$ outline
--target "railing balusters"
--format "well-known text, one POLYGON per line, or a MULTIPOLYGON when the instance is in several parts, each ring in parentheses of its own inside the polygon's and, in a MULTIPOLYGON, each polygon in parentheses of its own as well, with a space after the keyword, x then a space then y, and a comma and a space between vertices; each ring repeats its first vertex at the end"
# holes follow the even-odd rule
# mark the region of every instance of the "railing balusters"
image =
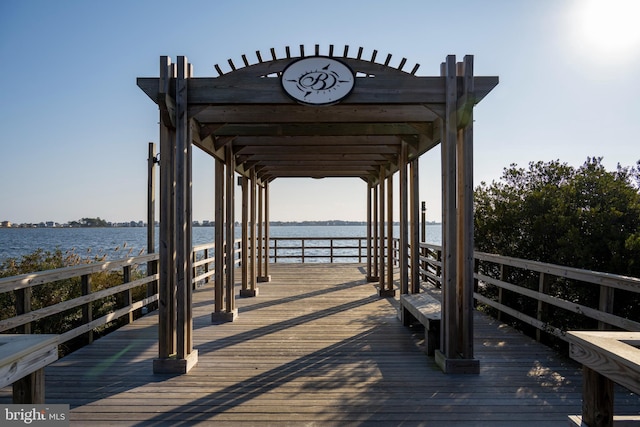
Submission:
MULTIPOLYGON (((90 301, 82 306, 82 324, 90 324, 93 320, 93 301, 90 301)), ((91 274, 85 274, 81 276, 81 292, 82 296, 86 296, 90 295, 92 291, 91 278, 91 274)), ((91 344, 94 339, 93 328, 84 334, 84 342, 87 344, 91 344)))
MULTIPOLYGON (((31 312, 31 307, 32 287, 27 288, 19 289, 15 291, 15 304, 16 314, 19 315, 25 314, 31 312)), ((18 333, 28 334, 32 333, 31 322, 23 324, 16 329, 18 333)))
MULTIPOLYGON (((554 325, 552 318, 561 318, 563 312, 581 316, 577 322, 585 325, 594 320, 598 322, 600 328, 617 328, 630 331, 640 331, 640 319, 622 317, 613 312, 613 297, 616 290, 625 290, 640 300, 640 278, 629 277, 580 269, 480 252, 475 252, 475 263, 480 263, 474 276, 474 287, 478 287, 475 296, 477 302, 496 310, 498 319, 502 318, 505 313, 526 325, 535 326, 537 340, 543 339, 543 332, 566 341, 565 331, 568 327, 565 323, 554 325), (600 291, 600 299, 597 307, 589 306, 585 300, 564 299, 551 291, 551 285, 558 280, 568 281, 566 286, 582 287, 585 291, 596 285, 600 291), (524 299, 533 299, 536 304, 535 313, 529 308, 511 305, 507 306, 507 296, 512 294, 524 299), (528 285, 513 283, 521 272, 538 273, 538 286, 533 289, 528 285), (491 296, 482 292, 488 286, 497 287, 498 291, 497 295, 491 296)), ((437 265, 441 252, 441 246, 422 243, 424 247, 433 249, 435 254, 429 253, 429 261, 437 265)))
MULTIPOLYGON (((123 297, 123 308, 127 307, 131 307, 133 303, 132 293, 130 288, 124 291, 122 295, 123 297)), ((131 283, 131 265, 123 266, 123 284, 131 283)), ((132 323, 134 319, 133 313, 131 310, 128 314, 126 323, 132 323)))

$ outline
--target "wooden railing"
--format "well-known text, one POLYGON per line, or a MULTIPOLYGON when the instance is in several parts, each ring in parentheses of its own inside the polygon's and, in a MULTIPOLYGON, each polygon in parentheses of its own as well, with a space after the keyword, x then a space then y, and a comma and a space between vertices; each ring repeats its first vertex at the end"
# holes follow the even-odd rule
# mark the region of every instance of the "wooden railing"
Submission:
POLYGON ((71 313, 64 322, 69 323, 70 329, 60 333, 58 343, 62 344, 84 334, 88 342, 93 341, 93 331, 123 317, 125 322, 133 320, 134 312, 150 305, 157 301, 158 297, 155 291, 158 279, 155 267, 158 259, 157 253, 118 260, 100 262, 32 273, 0 279, 0 294, 14 293, 15 302, 15 316, 0 320, 0 333, 11 331, 21 333, 32 333, 34 322, 51 321, 54 317, 67 313, 71 313), (51 292, 68 292, 71 298, 32 310, 33 302, 32 296, 34 291, 51 292), (120 275, 122 284, 93 291, 92 283, 99 274, 120 275), (146 264, 149 275, 132 277, 133 269, 142 264, 146 264), (110 307, 109 311, 96 318, 93 312, 104 307, 110 307), (44 285, 52 285, 47 289, 44 285), (74 320, 73 312, 77 313, 74 320))
POLYGON ((367 241, 366 237, 271 237, 269 240, 269 258, 275 263, 280 261, 289 262, 327 262, 331 263, 336 262, 356 262, 360 263, 364 262, 366 255, 367 241))
MULTIPOLYGON (((0 295, 4 297, 5 303, 12 300, 14 313, 9 317, 5 312, 0 319, 0 333, 22 333, 26 334, 37 332, 37 322, 52 323, 56 321, 64 323, 64 330, 55 330, 59 335, 58 344, 63 344, 77 338, 87 343, 93 340, 94 331, 116 322, 120 325, 133 321, 134 317, 143 315, 148 311, 154 309, 158 298, 157 292, 159 276, 157 272, 158 254, 150 254, 117 260, 99 262, 14 276, 0 279, 0 295), (33 297, 34 293, 47 293, 66 292, 68 298, 46 305, 33 297), (106 287, 104 283, 112 283, 116 280, 122 281, 118 285, 106 287), (35 308, 36 304, 45 306, 35 308)), ((213 244, 205 244, 193 247, 193 287, 209 282, 214 274, 213 244)), ((234 245, 234 258, 237 266, 240 262, 240 240, 235 240, 234 245)))
MULTIPOLYGON (((632 307, 636 317, 624 313, 624 302, 640 301, 640 279, 590 271, 484 253, 476 252, 475 300, 486 307, 495 310, 498 317, 506 315, 536 329, 538 339, 543 331, 566 341, 565 332, 569 329, 602 329, 613 328, 640 332, 640 321, 637 317, 637 307, 632 307), (553 324, 558 312, 563 313, 573 324, 553 324), (582 295, 587 295, 591 301, 579 300, 582 295)), ((157 253, 141 256, 45 271, 0 279, 0 294, 12 294, 16 312, 11 317, 0 319, 0 332, 32 333, 32 325, 65 312, 76 312, 72 328, 61 333, 60 344, 85 334, 86 340, 91 341, 94 329, 103 327, 117 319, 125 323, 142 314, 157 301, 157 253), (31 296, 37 287, 70 279, 75 279, 76 295, 69 299, 47 306, 34 309, 31 296), (92 287, 92 277, 101 273, 119 274, 122 284, 95 291, 92 287), (106 305, 113 306, 107 313, 95 314, 106 305), (146 266, 140 270, 135 266, 146 266)), ((271 238, 269 248, 271 262, 332 262, 347 261, 363 263, 366 259, 366 237, 293 237, 287 238, 271 238)), ((442 263, 441 246, 421 243, 420 271, 425 285, 440 286, 442 263)), ((214 274, 213 243, 193 247, 193 286, 210 282, 214 274)), ((234 255, 236 266, 240 263, 241 242, 237 239, 234 243, 234 255)), ((397 256, 397 241, 394 241, 393 257, 397 256)))
MULTIPOLYGON (((214 266, 215 256, 215 243, 206 243, 192 247, 192 281, 194 286, 200 286, 211 282, 215 272, 214 266)), ((234 248, 233 253, 235 266, 239 266, 241 262, 241 240, 237 238, 234 242, 234 248)))
MULTIPOLYGON (((640 323, 636 304, 640 301, 640 279, 618 275, 591 271, 479 252, 475 252, 475 288, 474 297, 477 302, 495 310, 499 319, 505 314, 522 323, 536 328, 536 338, 540 340, 542 331, 566 341, 566 331, 572 329, 620 329, 630 331, 640 331, 640 323), (562 319, 564 324, 554 324, 554 319, 562 319)), ((440 286, 442 263, 442 250, 440 246, 421 243, 420 269, 423 280, 428 284, 440 286)))

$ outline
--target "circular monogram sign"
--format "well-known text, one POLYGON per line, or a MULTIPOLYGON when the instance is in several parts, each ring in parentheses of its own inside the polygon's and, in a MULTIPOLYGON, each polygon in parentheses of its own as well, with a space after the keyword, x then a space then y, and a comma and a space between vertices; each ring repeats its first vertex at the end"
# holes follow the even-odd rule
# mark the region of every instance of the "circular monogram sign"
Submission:
POLYGON ((308 105, 329 105, 337 103, 349 95, 355 85, 355 76, 351 68, 342 62, 328 57, 317 56, 303 58, 295 61, 288 65, 283 71, 281 79, 282 86, 286 93, 298 102, 308 105))

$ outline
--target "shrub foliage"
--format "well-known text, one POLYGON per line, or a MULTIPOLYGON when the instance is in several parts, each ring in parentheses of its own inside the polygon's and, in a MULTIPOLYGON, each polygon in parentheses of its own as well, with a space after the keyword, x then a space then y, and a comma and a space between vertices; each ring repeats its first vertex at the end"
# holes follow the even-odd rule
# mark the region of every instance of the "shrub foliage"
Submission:
MULTIPOLYGON (((530 163, 527 169, 514 164, 505 169, 501 179, 490 184, 483 182, 475 189, 475 242, 476 250, 583 269, 640 277, 640 161, 633 167, 618 166, 615 171, 606 171, 601 158, 588 158, 582 166, 575 168, 559 161, 530 163)), ((597 308, 600 287, 558 279, 549 285, 550 292, 555 296, 574 302, 597 308)), ((637 317, 638 294, 627 294, 616 290, 615 300, 615 314, 630 318, 637 317)), ((507 281, 537 290, 539 278, 516 268, 501 272, 507 281)), ((576 328, 592 328, 598 325, 580 323, 585 320, 565 312, 551 315, 550 322, 563 329, 576 328)), ((536 305, 526 298, 505 292, 504 302, 529 313, 536 317, 536 305)), ((480 266, 496 278, 495 266, 480 266)))

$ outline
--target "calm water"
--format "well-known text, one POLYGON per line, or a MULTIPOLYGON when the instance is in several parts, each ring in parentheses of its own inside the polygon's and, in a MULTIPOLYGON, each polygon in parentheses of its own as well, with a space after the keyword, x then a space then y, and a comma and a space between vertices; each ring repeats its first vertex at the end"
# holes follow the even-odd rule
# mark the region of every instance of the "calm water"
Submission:
MULTIPOLYGON (((73 250, 81 256, 91 256, 99 254, 106 254, 110 259, 136 255, 146 252, 146 228, 4 228, 0 228, 0 262, 9 258, 17 258, 23 255, 31 253, 37 249, 52 250, 59 248, 64 251, 73 250)), ((366 226, 270 226, 270 233, 271 237, 366 237, 366 226)), ((193 232, 193 245, 214 242, 214 229, 210 227, 194 227, 193 232)), ((428 224, 426 230, 427 242, 441 244, 441 226, 437 224, 428 224)), ((395 238, 400 233, 397 225, 394 229, 395 238)), ((236 228, 236 237, 240 237, 240 229, 236 228)))

